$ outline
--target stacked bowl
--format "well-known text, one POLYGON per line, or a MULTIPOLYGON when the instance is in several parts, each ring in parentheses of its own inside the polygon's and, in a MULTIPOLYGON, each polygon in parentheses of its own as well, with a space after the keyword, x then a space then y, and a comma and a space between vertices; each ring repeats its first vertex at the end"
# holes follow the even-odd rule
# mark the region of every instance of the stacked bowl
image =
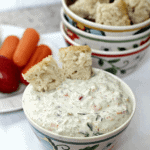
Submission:
POLYGON ((102 69, 112 73, 120 77, 122 77, 134 71, 140 63, 147 51, 150 44, 150 19, 149 19, 144 22, 138 24, 127 26, 111 26, 98 24, 91 21, 89 21, 80 17, 71 11, 66 4, 66 0, 62 0, 62 3, 63 7, 61 10, 61 19, 62 21, 60 26, 61 30, 62 33, 65 40, 68 45, 88 45, 91 47, 92 51, 92 55, 93 67, 102 69))

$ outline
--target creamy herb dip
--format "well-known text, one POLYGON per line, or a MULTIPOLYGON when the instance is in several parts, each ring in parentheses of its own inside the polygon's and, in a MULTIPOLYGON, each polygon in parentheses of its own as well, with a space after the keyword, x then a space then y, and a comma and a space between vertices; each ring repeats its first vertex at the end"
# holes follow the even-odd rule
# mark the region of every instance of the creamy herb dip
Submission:
POLYGON ((132 103, 129 98, 129 97, 125 92, 121 86, 120 82, 104 72, 100 70, 94 70, 95 75, 88 80, 75 80, 67 79, 55 90, 47 92, 39 92, 35 91, 31 85, 28 86, 25 91, 23 97, 24 109, 30 118, 36 123, 40 126, 48 130, 58 134, 73 137, 86 137, 97 136, 111 131, 117 128, 125 122, 129 118, 132 111, 132 103))

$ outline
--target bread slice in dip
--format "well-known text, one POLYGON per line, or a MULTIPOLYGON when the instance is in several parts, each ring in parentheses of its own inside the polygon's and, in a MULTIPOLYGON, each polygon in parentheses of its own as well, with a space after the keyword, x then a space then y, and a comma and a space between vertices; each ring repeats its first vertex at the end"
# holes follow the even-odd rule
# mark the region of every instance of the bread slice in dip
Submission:
POLYGON ((45 58, 40 62, 32 67, 32 68, 27 71, 27 73, 23 74, 24 79, 28 81, 34 88, 36 90, 42 92, 52 90, 54 89, 61 84, 64 79, 64 77, 62 69, 59 68, 55 60, 50 54, 49 56, 45 58))
POLYGON ((92 67, 91 49, 89 46, 69 46, 71 47, 67 47, 59 49, 59 54, 60 58, 59 59, 61 63, 62 61, 62 68, 64 71, 65 76, 66 78, 75 79, 87 80, 88 79, 91 77, 92 67))

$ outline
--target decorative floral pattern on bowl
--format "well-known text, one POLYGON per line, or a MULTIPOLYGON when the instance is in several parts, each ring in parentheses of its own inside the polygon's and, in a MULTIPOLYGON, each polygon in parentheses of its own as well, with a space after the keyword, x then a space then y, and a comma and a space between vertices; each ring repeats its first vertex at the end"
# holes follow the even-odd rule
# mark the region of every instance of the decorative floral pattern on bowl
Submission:
POLYGON ((64 26, 63 25, 64 29, 64 30, 69 37, 74 41, 76 39, 80 39, 79 36, 66 27, 64 26))
POLYGON ((128 40, 128 39, 120 41, 115 40, 111 40, 97 39, 96 37, 94 38, 89 37, 78 33, 74 31, 70 28, 68 27, 64 24, 63 23, 63 27, 66 34, 75 42, 81 45, 89 45, 91 48, 104 51, 125 51, 129 49, 136 48, 149 41, 150 37, 150 33, 147 34, 142 37, 140 37, 136 39, 132 39, 128 40))
POLYGON ((102 31, 91 29, 87 27, 86 28, 83 24, 73 21, 68 15, 64 14, 65 19, 69 22, 67 23, 69 23, 75 27, 83 31, 88 33, 102 36, 106 36, 104 31, 102 31))
POLYGON ((133 72, 137 67, 141 61, 144 57, 146 53, 146 48, 144 49, 142 49, 144 50, 134 55, 134 58, 132 55, 121 57, 122 58, 116 57, 114 58, 102 57, 94 54, 93 52, 92 57, 93 66, 99 68, 101 68, 106 71, 121 77, 126 76, 124 75, 129 74, 133 72))

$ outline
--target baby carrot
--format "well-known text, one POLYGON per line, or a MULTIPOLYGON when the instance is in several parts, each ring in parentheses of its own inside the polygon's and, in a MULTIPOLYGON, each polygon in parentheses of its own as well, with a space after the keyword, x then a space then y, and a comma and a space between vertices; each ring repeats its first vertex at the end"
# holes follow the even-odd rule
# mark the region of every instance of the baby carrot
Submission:
POLYGON ((12 36, 9 36, 5 39, 3 43, 0 51, 0 55, 2 55, 6 57, 7 57, 7 58, 12 60, 13 56, 14 53, 16 49, 19 42, 19 38, 16 36, 10 35, 12 36))
POLYGON ((22 67, 26 65, 32 54, 33 54, 36 49, 36 47, 38 43, 39 39, 39 35, 36 30, 35 30, 32 28, 27 28, 24 33, 21 39, 20 40, 16 50, 14 54, 13 59, 14 63, 19 67, 22 67))
POLYGON ((37 46, 36 50, 32 56, 31 57, 29 61, 26 66, 25 66, 21 72, 21 73, 25 74, 30 68, 39 62, 42 61, 43 58, 47 57, 47 56, 52 54, 52 52, 50 48, 46 45, 44 44, 40 44, 42 45, 37 46))

